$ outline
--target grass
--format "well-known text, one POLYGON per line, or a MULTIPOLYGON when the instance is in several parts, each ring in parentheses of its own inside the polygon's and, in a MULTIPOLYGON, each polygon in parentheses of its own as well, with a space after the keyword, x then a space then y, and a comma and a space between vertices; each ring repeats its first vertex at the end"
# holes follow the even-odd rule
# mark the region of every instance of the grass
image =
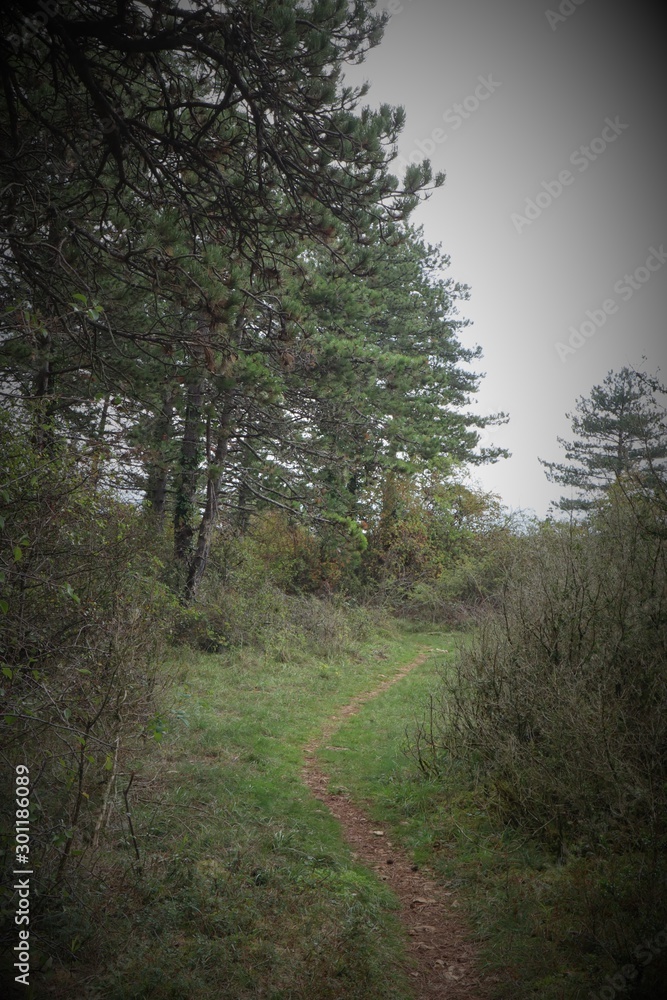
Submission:
POLYGON ((457 890, 479 942, 480 970, 500 1000, 598 1000, 600 992, 609 1000, 612 994, 630 1000, 657 1000, 665 995, 659 965, 664 957, 663 936, 667 941, 667 929, 643 927, 639 911, 635 926, 623 928, 629 942, 627 966, 616 965, 595 949, 595 928, 614 918, 614 903, 636 886, 642 859, 623 859, 606 864, 586 858, 559 859, 512 828, 503 827, 493 812, 487 791, 472 786, 468 777, 449 768, 437 779, 425 777, 407 752, 406 730, 413 732, 428 710, 429 694, 436 689, 439 671, 446 669, 460 637, 434 634, 430 642, 440 650, 423 665, 366 705, 337 731, 319 757, 324 770, 368 812, 374 822, 391 830, 393 837, 413 852, 416 862, 429 865, 444 883, 457 890), (607 907, 600 906, 600 884, 607 889, 607 907), (336 752, 335 746, 346 746, 348 753, 336 752))
POLYGON ((300 656, 292 661, 247 651, 189 655, 187 681, 182 685, 159 747, 138 767, 129 799, 140 862, 127 825, 116 816, 114 851, 97 870, 98 896, 91 888, 90 923, 104 926, 103 936, 81 928, 75 961, 49 975, 54 996, 112 1000, 208 1000, 258 998, 273 1000, 369 1000, 408 1000, 412 993, 400 966, 403 944, 394 899, 382 882, 354 862, 330 813, 313 798, 300 779, 303 745, 317 734, 327 718, 358 693, 371 689, 415 656, 424 637, 377 638, 335 657, 300 656))
MULTIPOLYGON (((165 737, 142 762, 123 762, 124 775, 137 771, 129 798, 139 858, 120 804, 110 829, 111 847, 92 875, 90 896, 61 917, 71 940, 71 962, 49 973, 53 1000, 221 1000, 411 1000, 411 987, 400 965, 405 953, 395 900, 383 882, 353 860, 330 813, 313 798, 301 780, 302 746, 319 734, 325 721, 357 694, 373 690, 427 647, 434 648, 426 662, 359 710, 334 733, 318 757, 334 784, 364 804, 371 817, 458 893, 480 944, 480 969, 500 1000, 597 1000, 604 989, 628 1000, 656 1000, 664 994, 644 989, 589 947, 588 928, 609 918, 598 906, 601 872, 586 858, 564 864, 496 821, 486 791, 450 769, 436 781, 424 776, 406 752, 406 734, 422 721, 430 696, 462 637, 433 631, 377 636, 316 655, 296 646, 293 658, 245 650, 214 655, 188 654, 187 675, 167 720, 165 737)), ((657 977, 663 930, 635 935, 644 986, 657 977)), ((610 879, 608 899, 633 890, 633 860, 610 879)))

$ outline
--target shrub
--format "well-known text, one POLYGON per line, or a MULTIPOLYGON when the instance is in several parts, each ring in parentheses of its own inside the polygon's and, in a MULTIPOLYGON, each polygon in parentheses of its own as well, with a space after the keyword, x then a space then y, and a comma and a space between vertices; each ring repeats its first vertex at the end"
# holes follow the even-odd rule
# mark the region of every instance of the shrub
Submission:
MULTIPOLYGON (((159 670, 175 604, 156 578, 157 571, 140 513, 96 485, 90 466, 78 454, 54 448, 48 455, 3 425, 0 555, 2 602, 0 609, 3 714, 0 718, 0 750, 11 775, 17 765, 29 768, 31 900, 31 943, 35 946, 33 969, 94 930, 93 914, 79 907, 90 886, 98 847, 109 822, 131 840, 122 793, 131 780, 130 759, 160 727, 156 717, 156 693, 167 681, 159 670)), ((11 846, 6 858, 11 869, 14 860, 13 781, 4 779, 0 793, 3 835, 11 846)), ((7 879, 4 910, 13 931, 12 878, 7 879)))
POLYGON ((644 936, 664 924, 667 912, 659 885, 664 883, 667 836, 667 573, 664 514, 646 499, 612 491, 605 505, 585 524, 547 524, 530 541, 507 583, 500 610, 486 618, 469 645, 461 650, 454 672, 444 673, 429 723, 415 732, 410 749, 423 770, 433 775, 465 771, 487 790, 489 805, 501 818, 543 841, 575 875, 575 860, 593 872, 587 906, 592 925, 587 928, 600 948, 621 962, 642 924, 644 936), (620 869, 633 871, 620 892, 616 875, 620 869))
POLYGON ((443 681, 441 735, 443 750, 467 762, 493 783, 499 801, 512 817, 536 830, 548 828, 562 845, 582 837, 603 839, 611 824, 634 844, 637 822, 653 839, 663 834, 667 756, 667 723, 661 706, 667 694, 667 627, 665 540, 642 529, 633 510, 617 499, 585 527, 548 525, 534 539, 506 587, 501 612, 487 619, 469 648, 461 653, 454 679, 443 681))
POLYGON ((370 530, 368 552, 365 558, 365 574, 372 597, 401 616, 453 627, 467 626, 479 616, 480 610, 496 599, 519 540, 518 525, 503 512, 495 496, 473 491, 461 483, 442 481, 436 476, 424 474, 415 481, 388 479, 381 514, 370 530))
POLYGON ((293 657, 306 653, 329 657, 350 650, 377 628, 381 617, 377 611, 365 610, 333 589, 334 562, 320 563, 324 542, 311 534, 304 525, 291 524, 281 512, 269 511, 256 516, 245 535, 224 524, 219 526, 212 548, 207 575, 202 584, 196 605, 181 608, 176 616, 175 635, 177 641, 207 652, 218 652, 227 647, 251 647, 278 657, 293 657))

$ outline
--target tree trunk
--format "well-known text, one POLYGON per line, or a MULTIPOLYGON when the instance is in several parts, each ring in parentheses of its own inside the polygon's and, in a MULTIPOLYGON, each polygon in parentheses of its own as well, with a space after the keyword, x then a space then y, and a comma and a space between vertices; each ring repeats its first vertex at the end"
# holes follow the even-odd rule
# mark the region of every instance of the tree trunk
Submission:
POLYGON ((195 506, 201 438, 201 414, 203 391, 202 379, 198 380, 188 386, 185 422, 181 451, 180 472, 177 484, 174 513, 174 554, 177 561, 185 561, 191 550, 193 534, 192 519, 195 506))
POLYGON ((237 506, 235 514, 235 520, 236 526, 242 535, 247 531, 250 515, 250 510, 251 494, 246 481, 242 476, 239 484, 237 506))
POLYGON ((223 410, 218 431, 213 463, 208 469, 205 507, 199 527, 196 546, 189 567, 184 593, 185 602, 190 603, 195 599, 208 562, 214 526, 218 511, 218 500, 229 444, 231 424, 231 406, 226 406, 223 410))
POLYGON ((50 450, 54 443, 54 434, 50 425, 49 404, 52 400, 54 389, 54 378, 51 366, 51 359, 52 345, 50 335, 45 334, 38 337, 39 347, 39 366, 34 376, 32 393, 35 400, 33 412, 33 443, 36 449, 40 451, 50 450))
POLYGON ((163 527, 166 509, 166 500, 170 466, 163 453, 165 441, 169 445, 173 426, 174 402, 175 391, 173 387, 164 397, 161 408, 154 426, 156 457, 149 470, 146 491, 146 500, 150 507, 152 517, 161 532, 163 527))

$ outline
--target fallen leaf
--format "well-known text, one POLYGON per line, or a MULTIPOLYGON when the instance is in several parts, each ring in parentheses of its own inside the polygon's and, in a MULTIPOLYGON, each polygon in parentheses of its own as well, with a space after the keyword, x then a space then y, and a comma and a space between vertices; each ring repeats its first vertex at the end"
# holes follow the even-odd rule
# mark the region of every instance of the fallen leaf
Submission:
POLYGON ((459 965, 451 965, 447 970, 446 976, 456 981, 460 981, 464 978, 465 974, 465 970, 459 965))

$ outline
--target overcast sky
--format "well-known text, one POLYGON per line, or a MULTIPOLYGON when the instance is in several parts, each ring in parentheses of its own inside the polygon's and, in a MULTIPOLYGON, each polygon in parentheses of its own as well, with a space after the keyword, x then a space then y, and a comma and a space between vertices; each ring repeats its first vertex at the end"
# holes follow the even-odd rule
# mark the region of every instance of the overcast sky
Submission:
POLYGON ((514 457, 475 473, 484 488, 496 491, 510 508, 532 509, 542 517, 560 489, 547 481, 537 458, 561 460, 557 436, 570 437, 566 412, 611 370, 630 365, 667 377, 667 253, 667 207, 665 165, 664 60, 661 29, 643 5, 608 4, 600 0, 560 0, 549 5, 538 0, 382 0, 380 7, 394 11, 383 40, 362 65, 346 71, 346 83, 371 82, 367 103, 404 105, 408 120, 398 148, 401 159, 428 153, 435 171, 446 171, 447 181, 414 216, 429 242, 440 243, 451 259, 449 275, 471 287, 471 297, 460 309, 473 323, 462 335, 463 343, 480 343, 484 353, 478 369, 487 373, 478 397, 481 412, 509 411, 510 424, 487 432, 489 440, 508 448, 514 457))

